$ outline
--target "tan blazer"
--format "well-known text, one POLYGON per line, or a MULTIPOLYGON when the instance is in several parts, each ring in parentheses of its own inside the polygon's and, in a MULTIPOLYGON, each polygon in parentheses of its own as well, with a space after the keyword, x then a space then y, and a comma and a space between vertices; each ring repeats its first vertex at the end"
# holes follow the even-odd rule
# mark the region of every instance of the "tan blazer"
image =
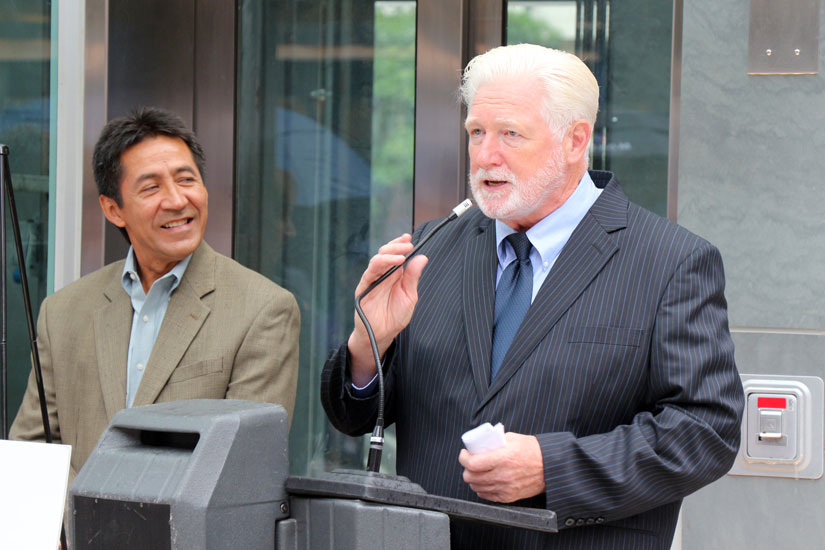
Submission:
MULTIPOLYGON (((195 252, 178 287, 174 290, 133 405, 199 398, 229 398, 282 404, 291 417, 295 399, 298 365, 299 310, 293 295, 264 277, 215 252, 204 241, 195 252)), ((121 283, 124 261, 116 262, 84 277, 44 300, 38 319, 38 342, 53 439, 72 446, 70 482, 84 463, 115 413, 125 407, 127 358, 133 312, 131 302, 121 283)), ((44 435, 34 373, 30 374, 26 393, 10 433, 11 439, 43 441, 44 435)))

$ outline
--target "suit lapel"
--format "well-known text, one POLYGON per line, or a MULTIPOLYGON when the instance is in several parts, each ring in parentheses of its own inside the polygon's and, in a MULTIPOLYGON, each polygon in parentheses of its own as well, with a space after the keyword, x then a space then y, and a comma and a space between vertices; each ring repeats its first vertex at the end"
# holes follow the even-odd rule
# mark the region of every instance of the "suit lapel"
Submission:
MULTIPOLYGON (((619 249, 617 241, 610 233, 626 227, 628 200, 615 181, 612 180, 576 228, 553 266, 526 315, 502 363, 501 368, 479 407, 483 407, 490 398, 498 392, 521 367, 527 358, 619 249)), ((600 179, 594 176, 597 185, 600 179)))
POLYGON ((463 278, 462 297, 465 332, 475 389, 480 400, 488 391, 491 366, 492 323, 495 297, 495 281, 497 262, 495 248, 495 226, 490 218, 482 218, 476 233, 469 237, 463 264, 463 278))
POLYGON ((95 335, 96 357, 105 409, 109 420, 114 414, 125 407, 127 359, 133 313, 129 296, 122 287, 121 280, 122 270, 117 270, 115 276, 104 290, 104 295, 111 302, 93 313, 93 320, 95 335))
POLYGON ((178 365, 211 311, 200 299, 215 288, 215 253, 204 241, 195 252, 177 288, 173 291, 170 301, 144 374, 134 400, 134 406, 154 403, 173 371, 178 365))

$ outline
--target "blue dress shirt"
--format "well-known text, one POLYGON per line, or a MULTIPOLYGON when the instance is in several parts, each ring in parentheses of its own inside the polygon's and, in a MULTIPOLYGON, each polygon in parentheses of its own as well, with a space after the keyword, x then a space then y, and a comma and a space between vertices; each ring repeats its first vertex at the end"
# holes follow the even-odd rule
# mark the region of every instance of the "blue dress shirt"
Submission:
POLYGON ((123 270, 122 281, 123 288, 130 297, 133 310, 133 318, 128 352, 127 367, 126 407, 131 407, 146 368, 173 291, 178 286, 192 256, 191 254, 177 264, 166 274, 153 283, 147 295, 144 291, 138 274, 133 248, 130 247, 123 270))

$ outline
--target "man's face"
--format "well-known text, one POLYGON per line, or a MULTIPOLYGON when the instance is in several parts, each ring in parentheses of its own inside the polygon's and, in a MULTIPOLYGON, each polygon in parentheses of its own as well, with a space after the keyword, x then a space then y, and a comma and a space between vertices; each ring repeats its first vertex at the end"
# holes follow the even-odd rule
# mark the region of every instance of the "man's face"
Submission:
POLYGON ((470 107, 465 125, 469 135, 470 182, 475 200, 486 216, 498 219, 519 230, 525 230, 540 220, 560 204, 568 172, 562 148, 562 140, 553 133, 541 115, 542 93, 538 80, 524 82, 494 81, 481 86, 477 92, 470 107))
POLYGON ((159 136, 142 141, 128 149, 121 156, 122 175, 121 182, 122 207, 112 199, 102 196, 100 200, 106 217, 117 226, 125 229, 132 243, 142 274, 155 278, 163 275, 197 248, 203 238, 208 214, 208 195, 195 161, 185 142, 178 138, 159 136))

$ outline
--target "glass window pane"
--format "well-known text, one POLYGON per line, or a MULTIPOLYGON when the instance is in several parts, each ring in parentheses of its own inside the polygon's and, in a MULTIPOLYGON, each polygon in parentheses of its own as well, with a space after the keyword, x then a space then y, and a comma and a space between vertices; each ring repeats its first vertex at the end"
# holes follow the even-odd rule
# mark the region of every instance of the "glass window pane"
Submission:
POLYGON ((632 200, 662 215, 666 215, 667 197, 667 170, 672 22, 672 2, 660 2, 653 0, 629 0, 618 2, 607 0, 522 0, 507 2, 506 44, 531 42, 575 53, 585 61, 594 73, 600 85, 601 93, 599 113, 594 131, 591 168, 615 172, 625 191, 632 200))
MULTIPOLYGON (((347 339, 353 324, 353 291, 376 246, 412 228, 413 131, 415 62, 415 2, 360 0, 315 1, 293 0, 242 0, 240 10, 236 178, 235 259, 271 278, 295 294, 302 312, 298 397, 291 427, 290 461, 293 474, 315 473, 337 467, 361 468, 365 457, 363 441, 344 436, 330 427, 319 401, 319 370, 330 350, 347 339)), ((395 463, 389 442, 384 462, 395 463)))
MULTIPOLYGON (((0 143, 9 146, 9 161, 24 250, 26 269, 35 316, 47 290, 50 118, 50 56, 51 2, 44 0, 15 1, 0 0, 0 143)), ((30 370, 30 349, 20 282, 20 265, 16 253, 10 219, 7 214, 7 313, 9 321, 7 339, 10 344, 7 351, 8 379, 8 421, 13 421, 19 407, 30 370)))

